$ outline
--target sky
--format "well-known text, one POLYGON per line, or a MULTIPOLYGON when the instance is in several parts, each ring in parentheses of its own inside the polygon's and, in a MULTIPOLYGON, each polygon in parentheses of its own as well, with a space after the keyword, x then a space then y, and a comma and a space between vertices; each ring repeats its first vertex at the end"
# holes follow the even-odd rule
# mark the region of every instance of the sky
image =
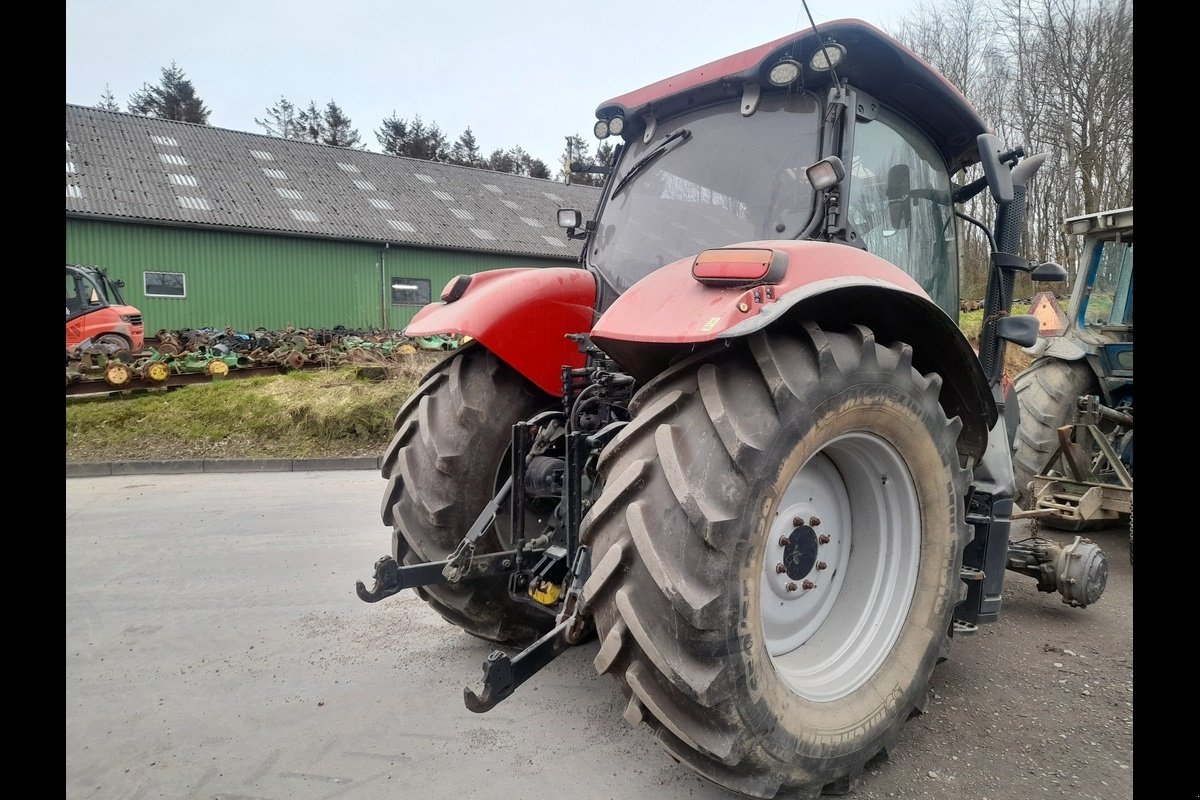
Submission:
MULTIPOLYGON (((567 135, 580 134, 593 149, 598 143, 591 133, 596 108, 608 99, 809 26, 803 3, 748 0, 612 0, 592 5, 531 0, 492 3, 464 0, 451 3, 373 0, 207 0, 190 4, 159 0, 66 0, 66 103, 94 106, 109 87, 121 109, 143 84, 157 85, 163 68, 177 63, 210 111, 210 126, 263 133, 256 123, 282 96, 300 107, 336 101, 370 150, 380 150, 374 131, 391 115, 437 124, 452 144, 469 126, 484 155, 519 145, 557 174, 567 135)), ((808 0, 815 22, 854 17, 887 30, 917 0, 808 0)))

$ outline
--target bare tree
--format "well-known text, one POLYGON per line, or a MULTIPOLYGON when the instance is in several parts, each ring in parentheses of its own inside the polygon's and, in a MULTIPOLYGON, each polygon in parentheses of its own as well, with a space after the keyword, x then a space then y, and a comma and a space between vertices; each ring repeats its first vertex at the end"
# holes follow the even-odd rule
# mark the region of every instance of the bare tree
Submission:
MULTIPOLYGON (((1132 0, 947 0, 938 6, 924 2, 906 15, 892 33, 946 75, 967 97, 1006 144, 1023 146, 1027 154, 1045 153, 1047 161, 1030 184, 1027 196, 1026 247, 1035 257, 1056 258, 1070 268, 1074 266, 1074 239, 1063 232, 1061 223, 1066 217, 1132 204, 1133 153, 1132 116, 1132 0)), ((964 243, 963 294, 982 286, 986 254, 981 242, 969 228, 964 243)), ((982 196, 968 210, 987 219, 992 211, 982 196)), ((1020 279, 1018 293, 1031 287, 1027 278, 1020 279)))

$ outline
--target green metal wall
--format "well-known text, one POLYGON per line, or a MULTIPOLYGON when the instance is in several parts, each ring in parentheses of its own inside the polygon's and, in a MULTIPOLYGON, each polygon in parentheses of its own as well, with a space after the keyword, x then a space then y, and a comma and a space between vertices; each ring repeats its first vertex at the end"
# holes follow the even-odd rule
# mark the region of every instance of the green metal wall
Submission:
POLYGON ((447 281, 457 274, 514 266, 569 266, 572 262, 466 252, 431 250, 381 245, 68 218, 66 229, 66 263, 93 264, 108 268, 110 275, 125 281, 125 301, 141 309, 148 335, 163 330, 230 326, 243 331, 260 327, 275 330, 290 324, 304 328, 330 328, 339 324, 351 329, 402 329, 421 306, 391 304, 392 278, 428 279, 434 300, 447 281), (143 290, 143 271, 185 273, 186 298, 145 297, 143 290))

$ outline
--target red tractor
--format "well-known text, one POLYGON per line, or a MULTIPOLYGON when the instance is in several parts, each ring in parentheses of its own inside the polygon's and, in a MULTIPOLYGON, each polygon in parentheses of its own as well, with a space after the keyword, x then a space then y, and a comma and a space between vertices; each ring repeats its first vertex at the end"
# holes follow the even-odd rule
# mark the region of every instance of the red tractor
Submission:
MULTIPOLYGON (((568 647, 596 638, 595 668, 616 679, 630 724, 647 724, 671 756, 721 786, 752 797, 848 791, 871 761, 887 755, 905 720, 925 706, 930 675, 955 639, 1000 616, 1014 488, 1002 363, 1006 344, 1033 345, 1039 329, 1036 317, 1010 315, 1014 275, 1023 271, 1040 281, 1066 278, 1058 264, 1036 265, 1018 255, 1027 182, 1045 158, 1003 148, 959 91, 912 52, 868 24, 845 19, 781 38, 605 102, 597 109, 596 135, 620 139, 610 164, 578 168, 606 176, 595 214, 563 208, 558 222, 584 244, 578 268, 504 269, 455 277, 406 330, 407 335, 459 334, 474 340, 432 369, 399 413, 383 462, 382 519, 393 530, 392 553, 376 561, 372 587, 358 583, 358 595, 371 603, 411 587, 452 625, 503 646, 487 658, 481 683, 464 691, 469 710, 488 711, 568 647), (984 328, 978 354, 957 325, 960 220, 983 228, 993 248, 984 328), (986 189, 998 206, 995 231, 955 208, 986 189), (983 176, 955 181, 976 164, 983 176)), ((1065 584, 1086 605, 1104 585, 1098 570, 1065 584)), ((1089 552, 1071 562, 1096 565, 1103 555, 1089 552)))

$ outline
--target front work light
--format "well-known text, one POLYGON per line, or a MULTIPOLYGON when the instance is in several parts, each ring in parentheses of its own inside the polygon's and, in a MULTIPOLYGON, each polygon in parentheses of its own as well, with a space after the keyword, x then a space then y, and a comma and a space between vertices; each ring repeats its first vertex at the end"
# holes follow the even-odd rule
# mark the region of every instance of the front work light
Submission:
POLYGON ((580 211, 575 209, 561 208, 557 210, 557 223, 559 227, 568 229, 581 227, 582 223, 582 216, 580 211))
POLYGON ((817 162, 806 169, 806 176, 815 190, 822 190, 840 183, 845 177, 844 167, 840 159, 835 156, 831 156, 817 162))
POLYGON ((594 126, 594 134, 597 139, 606 139, 610 134, 609 121, 601 119, 596 122, 594 126))

